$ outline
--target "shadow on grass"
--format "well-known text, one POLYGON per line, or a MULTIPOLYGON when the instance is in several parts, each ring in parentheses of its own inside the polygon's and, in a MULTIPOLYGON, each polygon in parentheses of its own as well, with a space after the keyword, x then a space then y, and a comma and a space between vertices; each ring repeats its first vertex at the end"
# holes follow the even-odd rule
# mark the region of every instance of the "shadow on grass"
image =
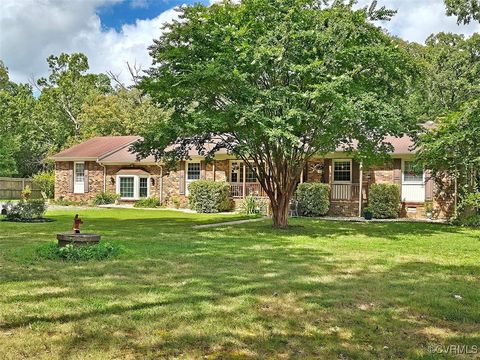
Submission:
MULTIPOLYGON (((334 247, 324 248, 322 241, 337 244, 343 242, 374 239, 389 242, 393 247, 401 240, 411 241, 441 235, 444 243, 452 235, 461 234, 466 240, 479 239, 475 233, 458 228, 432 224, 389 223, 363 224, 296 219, 291 223, 297 226, 285 231, 274 231, 268 222, 245 224, 233 227, 192 230, 191 225, 211 218, 194 221, 188 216, 176 218, 117 219, 108 216, 89 219, 89 230, 104 231, 106 239, 129 245, 130 253, 123 259, 98 263, 63 264, 54 262, 40 262, 24 267, 9 262, 2 269, 2 280, 22 286, 19 293, 7 292, 2 295, 0 305, 5 305, 0 330, 19 331, 32 325, 55 332, 59 325, 70 324, 73 331, 57 344, 66 359, 79 351, 118 349, 117 358, 130 352, 135 357, 197 357, 208 355, 214 358, 263 358, 268 357, 307 358, 412 358, 427 353, 428 344, 474 344, 479 342, 478 327, 480 320, 480 265, 438 264, 425 252, 426 261, 412 261, 399 247, 395 251, 396 261, 387 264, 379 254, 371 258, 354 257, 363 251, 353 244, 350 257, 335 252, 334 247), (14 310, 18 306, 24 309, 20 312, 14 310)), ((462 245, 457 236, 452 256, 467 255, 458 250, 462 245)), ((58 216, 57 228, 69 222, 69 216, 58 216)), ((44 228, 42 237, 48 238, 50 229, 44 228)))

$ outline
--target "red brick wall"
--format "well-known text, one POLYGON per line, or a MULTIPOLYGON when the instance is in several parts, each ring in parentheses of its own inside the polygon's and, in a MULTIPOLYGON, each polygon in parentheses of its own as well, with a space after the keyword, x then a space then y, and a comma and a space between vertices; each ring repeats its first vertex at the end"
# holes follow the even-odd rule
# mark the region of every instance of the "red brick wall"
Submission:
POLYGON ((55 167, 55 200, 62 198, 69 201, 87 202, 93 199, 97 193, 103 191, 103 168, 95 162, 91 161, 85 162, 85 166, 88 170, 89 192, 81 194, 74 194, 71 190, 71 181, 73 181, 73 162, 56 162, 55 167))

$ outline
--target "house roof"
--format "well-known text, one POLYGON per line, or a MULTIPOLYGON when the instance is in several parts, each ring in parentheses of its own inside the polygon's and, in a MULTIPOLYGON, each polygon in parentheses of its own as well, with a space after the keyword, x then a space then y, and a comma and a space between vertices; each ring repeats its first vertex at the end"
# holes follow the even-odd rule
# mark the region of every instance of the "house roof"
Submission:
MULTIPOLYGON (((390 136, 386 136, 384 139, 385 142, 391 144, 394 150, 389 154, 393 155, 410 154, 415 153, 415 145, 411 137, 407 136, 398 137, 390 136)), ((342 152, 346 151, 347 146, 340 146, 335 150, 338 152, 342 152)), ((354 140, 352 144, 353 149, 356 149, 358 142, 354 140)))
MULTIPOLYGON (((130 145, 137 141, 143 139, 139 136, 109 136, 105 137, 96 137, 65 150, 53 156, 54 161, 97 160, 103 163, 118 164, 132 164, 136 163, 145 164, 152 164, 156 163, 154 156, 149 156, 141 160, 137 160, 136 153, 132 151, 130 145)), ((408 136, 397 137, 387 136, 385 142, 390 143, 393 147, 392 155, 410 154, 415 152, 413 140, 408 136)), ((189 156, 197 156, 199 155, 196 149, 189 149, 189 156)), ((219 149, 218 154, 227 154, 226 149, 219 149)), ((215 144, 206 144, 206 150, 210 150, 215 144)), ((346 148, 339 147, 336 152, 343 152, 346 148)), ((353 149, 357 145, 353 143, 353 149)))
POLYGON ((100 161, 103 163, 130 163, 128 164, 135 163, 156 163, 154 156, 151 155, 141 160, 137 160, 137 156, 135 152, 132 153, 130 143, 120 149, 104 156, 100 157, 100 161))
POLYGON ((56 154, 52 158, 57 161, 77 159, 90 160, 95 160, 104 156, 106 156, 140 139, 140 136, 106 136, 104 137, 96 137, 76 145, 56 154))
POLYGON ((131 175, 148 176, 151 174, 141 169, 121 169, 115 174, 118 175, 131 175))

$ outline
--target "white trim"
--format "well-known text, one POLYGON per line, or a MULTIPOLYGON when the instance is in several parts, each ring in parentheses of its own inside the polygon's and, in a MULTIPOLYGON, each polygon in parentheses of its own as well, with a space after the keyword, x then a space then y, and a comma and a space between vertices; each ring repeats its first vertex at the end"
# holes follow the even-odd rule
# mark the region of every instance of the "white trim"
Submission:
POLYGON ((140 194, 140 178, 146 178, 147 180, 147 197, 150 197, 150 181, 151 176, 141 175, 116 175, 116 194, 120 195, 120 182, 121 178, 133 178, 134 180, 133 186, 134 196, 132 197, 122 197, 119 199, 124 200, 137 200, 141 199, 140 194))
POLYGON ((201 160, 187 160, 189 161, 185 161, 185 186, 185 195, 188 196, 189 194, 188 188, 189 184, 196 181, 201 180, 202 175, 201 160), (190 164, 198 164, 199 166, 199 178, 197 179, 189 179, 188 176, 188 165, 190 164))
POLYGON ((86 162, 83 161, 79 162, 74 162, 73 167, 73 193, 76 194, 84 194, 85 192, 85 163, 86 162), (83 173, 82 180, 81 182, 77 182, 77 164, 82 164, 83 166, 83 173))
POLYGON ((404 184, 414 185, 425 184, 425 171, 423 168, 422 173, 422 180, 420 181, 405 181, 405 163, 408 162, 413 162, 413 160, 405 159, 401 159, 401 170, 402 174, 401 179, 401 183, 404 184))
POLYGON ((422 171, 422 181, 405 181, 404 171, 405 169, 405 162, 412 160, 408 159, 402 159, 401 164, 401 170, 402 174, 401 179, 401 194, 403 202, 412 203, 425 203, 425 170, 422 171))
POLYGON ((332 182, 334 184, 352 184, 353 170, 353 166, 352 159, 332 159, 332 172, 331 170, 332 182), (350 181, 335 181, 335 163, 337 162, 349 162, 350 164, 350 181))

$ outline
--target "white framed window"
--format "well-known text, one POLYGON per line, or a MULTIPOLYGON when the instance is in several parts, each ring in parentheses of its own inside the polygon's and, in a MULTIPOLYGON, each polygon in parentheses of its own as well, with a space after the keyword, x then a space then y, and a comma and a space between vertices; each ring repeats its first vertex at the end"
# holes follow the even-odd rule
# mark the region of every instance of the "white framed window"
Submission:
MULTIPOLYGON (((243 161, 231 161, 230 164, 230 182, 235 183, 242 183, 243 181, 243 176, 244 166, 243 161)), ((248 183, 257 183, 258 181, 257 177, 255 176, 255 172, 247 166, 245 166, 245 181, 248 183)), ((253 169, 256 169, 255 165, 253 169)))
POLYGON ((418 184, 424 182, 424 173, 422 168, 417 166, 413 161, 408 161, 404 160, 403 165, 403 183, 414 183, 418 184))
POLYGON ((338 183, 351 183, 352 179, 352 160, 350 159, 340 159, 336 160, 333 160, 333 182, 338 183))
POLYGON ((422 168, 417 166, 413 161, 406 160, 402 160, 402 182, 401 187, 402 201, 408 202, 421 203, 425 202, 425 193, 424 172, 422 168))
POLYGON ((148 197, 149 191, 148 181, 148 177, 139 177, 139 197, 142 198, 148 197))
POLYGON ((119 179, 119 193, 122 199, 123 198, 135 198, 134 186, 135 182, 135 178, 132 176, 121 176, 119 179))
POLYGON ((75 162, 74 165, 74 193, 84 193, 85 189, 84 183, 85 179, 85 163, 83 162, 75 162))
POLYGON ((116 190, 116 194, 120 195, 121 199, 128 200, 135 200, 146 197, 150 197, 149 177, 145 176, 131 175, 117 175, 116 190))
POLYGON ((185 172, 186 182, 185 180, 186 190, 186 195, 189 195, 189 189, 188 191, 189 184, 195 181, 200 180, 201 176, 201 168, 200 161, 187 161, 185 166, 186 166, 185 172))
POLYGON ((187 162, 187 167, 186 176, 187 181, 192 181, 201 179, 200 178, 200 173, 201 171, 200 166, 200 162, 187 162))

